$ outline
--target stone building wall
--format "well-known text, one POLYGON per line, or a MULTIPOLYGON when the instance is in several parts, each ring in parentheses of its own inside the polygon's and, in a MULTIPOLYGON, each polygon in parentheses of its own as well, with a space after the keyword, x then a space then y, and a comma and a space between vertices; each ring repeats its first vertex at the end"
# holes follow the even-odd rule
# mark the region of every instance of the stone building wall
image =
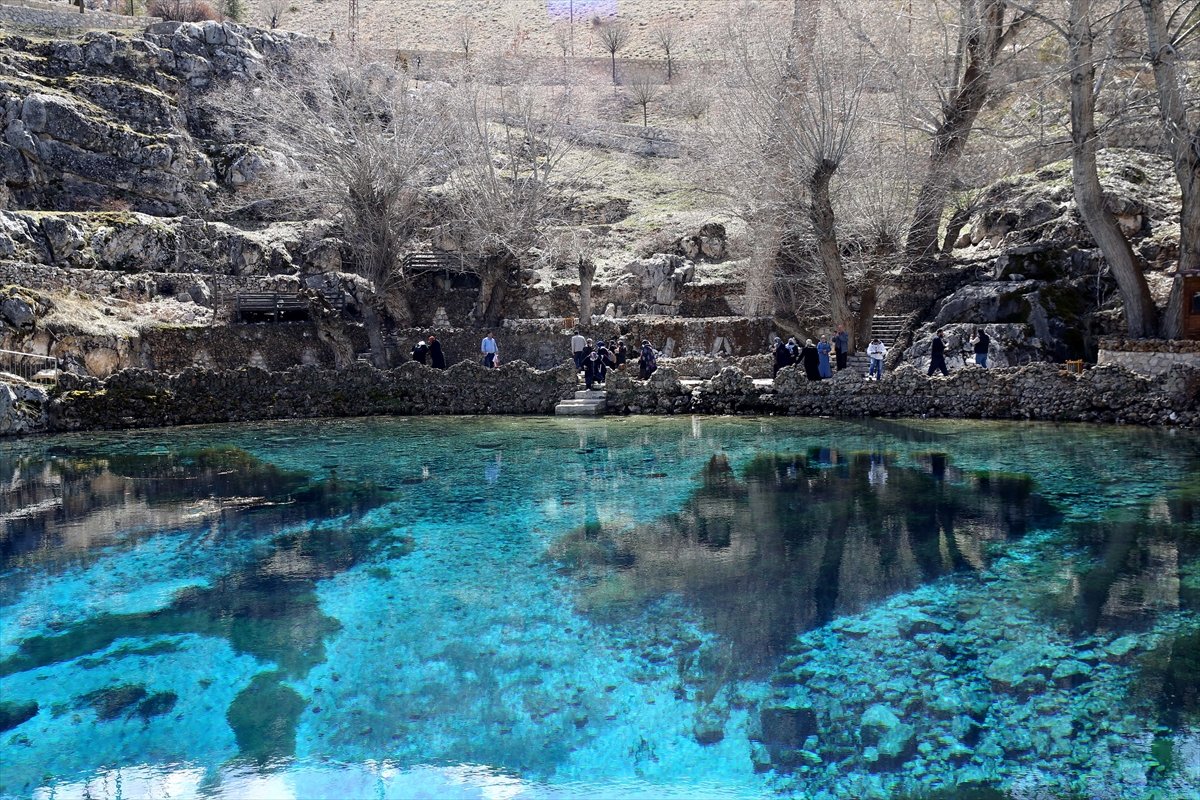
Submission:
POLYGON ((1100 340, 1097 360, 1100 365, 1109 364, 1123 367, 1131 371, 1147 375, 1159 375, 1168 372, 1173 366, 1178 365, 1200 369, 1200 340, 1167 340, 1125 339, 1121 337, 1109 337, 1100 340))

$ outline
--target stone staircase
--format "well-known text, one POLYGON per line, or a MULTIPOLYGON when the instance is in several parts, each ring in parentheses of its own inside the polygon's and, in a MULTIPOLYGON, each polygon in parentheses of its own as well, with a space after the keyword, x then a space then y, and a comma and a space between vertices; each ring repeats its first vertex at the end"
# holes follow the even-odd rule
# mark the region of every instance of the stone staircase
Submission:
POLYGON ((560 402, 555 409, 555 416, 600 416, 604 414, 606 409, 606 392, 601 390, 583 390, 574 392, 574 397, 560 402))
POLYGON ((871 336, 865 342, 861 342, 859 351, 849 356, 847 360, 847 371, 856 372, 865 376, 869 370, 869 359, 864 352, 871 338, 879 337, 889 350, 895 346, 907 317, 903 316, 875 316, 872 320, 871 336))
POLYGON ((907 317, 903 316, 877 316, 872 319, 871 338, 879 337, 890 350, 896 343, 907 317))

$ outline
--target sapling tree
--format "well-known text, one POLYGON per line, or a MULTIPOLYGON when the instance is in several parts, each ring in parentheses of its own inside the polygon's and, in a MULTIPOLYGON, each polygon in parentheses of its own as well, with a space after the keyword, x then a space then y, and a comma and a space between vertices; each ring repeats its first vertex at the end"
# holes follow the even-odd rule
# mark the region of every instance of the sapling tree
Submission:
POLYGON ((629 26, 624 22, 617 19, 603 20, 596 30, 596 34, 599 44, 605 52, 609 53, 611 61, 612 81, 615 86, 618 82, 616 63, 616 56, 629 42, 631 36, 629 26))

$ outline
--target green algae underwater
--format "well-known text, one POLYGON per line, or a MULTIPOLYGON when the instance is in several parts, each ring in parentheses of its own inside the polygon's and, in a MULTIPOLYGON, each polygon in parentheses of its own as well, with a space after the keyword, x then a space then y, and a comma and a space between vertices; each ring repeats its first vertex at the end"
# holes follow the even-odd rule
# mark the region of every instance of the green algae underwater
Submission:
POLYGON ((1189 433, 1111 428, 913 420, 842 421, 725 418, 569 420, 480 417, 297 422, 22 440, 0 444, 0 742, 0 796, 281 797, 1029 797, 1177 798, 1200 792, 1200 440, 1189 433))

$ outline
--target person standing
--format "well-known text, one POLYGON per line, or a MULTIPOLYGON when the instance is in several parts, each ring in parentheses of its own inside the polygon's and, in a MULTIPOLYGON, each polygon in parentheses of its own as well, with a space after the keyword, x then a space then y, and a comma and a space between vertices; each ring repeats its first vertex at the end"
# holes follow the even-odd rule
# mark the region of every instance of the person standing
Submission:
POLYGON ((789 355, 789 365, 793 365, 799 363, 801 355, 801 349, 794 336, 789 338, 786 344, 786 348, 789 355))
POLYGON ((931 344, 931 359, 927 374, 928 376, 932 376, 935 371, 939 371, 945 376, 949 375, 945 359, 945 343, 943 337, 943 331, 939 328, 936 332, 931 344))
POLYGON ((485 367, 494 368, 498 350, 496 341, 490 332, 487 332, 481 343, 481 352, 483 356, 482 362, 485 367))
POLYGON ((773 373, 773 377, 776 377, 779 370, 790 365, 791 361, 790 355, 785 345, 780 337, 775 337, 772 351, 774 359, 773 373))
POLYGON ((570 339, 572 355, 577 371, 582 371, 584 367, 584 350, 588 341, 583 335, 577 331, 570 339))
POLYGON ((868 377, 879 381, 883 376, 884 358, 887 353, 887 348, 878 337, 872 339, 867 349, 867 354, 870 360, 870 367, 868 377))
POLYGON ((804 370, 807 378, 811 381, 821 380, 819 364, 820 363, 818 350, 812 339, 807 339, 805 344, 800 350, 800 359, 803 363, 804 370))
POLYGON ((614 352, 615 358, 615 364, 617 368, 623 368, 624 364, 628 361, 631 354, 628 345, 624 336, 620 336, 614 352))
POLYGON ((984 329, 981 327, 976 329, 976 335, 970 340, 974 349, 975 363, 980 366, 986 368, 988 358, 990 343, 990 338, 984 329))
POLYGON ((584 372, 586 390, 592 390, 595 383, 603 383, 605 379, 607 350, 603 341, 599 341, 591 352, 587 354, 584 372))
POLYGON ((645 380, 649 378, 657 368, 656 355, 648 340, 643 340, 638 361, 639 365, 639 378, 645 380))
POLYGON ((818 363, 819 374, 822 379, 827 379, 832 377, 832 372, 830 360, 830 355, 831 347, 827 339, 827 335, 822 334, 816 348, 818 354, 819 364, 818 363))
POLYGON ((840 371, 846 369, 849 350, 849 337, 844 325, 839 324, 833 339, 837 370, 840 371))
POLYGON ((428 339, 428 344, 431 366, 436 369, 446 369, 446 361, 440 341, 432 334, 428 339))
POLYGON ((412 357, 412 360, 420 363, 424 365, 427 364, 429 351, 427 343, 423 340, 419 340, 413 348, 411 353, 412 357))

